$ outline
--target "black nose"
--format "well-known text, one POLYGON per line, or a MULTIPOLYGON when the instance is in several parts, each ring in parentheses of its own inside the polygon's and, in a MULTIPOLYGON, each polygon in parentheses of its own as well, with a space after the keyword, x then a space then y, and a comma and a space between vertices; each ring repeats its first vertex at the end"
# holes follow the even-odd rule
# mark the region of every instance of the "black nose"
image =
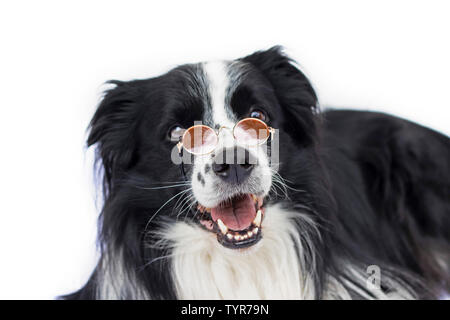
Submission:
POLYGON ((222 151, 215 155, 214 164, 213 162, 212 168, 215 174, 217 175, 225 181, 229 183, 240 183, 244 181, 250 174, 254 166, 255 161, 251 161, 250 154, 246 149, 238 147, 223 149, 222 151))

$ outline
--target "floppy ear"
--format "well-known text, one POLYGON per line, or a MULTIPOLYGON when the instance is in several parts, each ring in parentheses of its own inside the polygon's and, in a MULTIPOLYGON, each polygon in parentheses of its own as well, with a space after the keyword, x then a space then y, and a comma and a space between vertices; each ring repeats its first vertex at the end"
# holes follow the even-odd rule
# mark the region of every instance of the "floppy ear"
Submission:
POLYGON ((318 108, 318 104, 317 97, 309 81, 306 77, 298 68, 294 66, 293 61, 283 53, 281 46, 277 46, 265 51, 259 51, 241 59, 255 66, 269 81, 273 87, 278 100, 282 108, 286 115, 285 127, 287 132, 297 141, 303 144, 308 144, 313 141, 316 136, 316 118, 315 114, 318 108))
POLYGON ((88 147, 97 144, 96 154, 97 160, 100 160, 104 170, 104 189, 105 195, 111 191, 114 178, 118 177, 135 163, 137 157, 135 153, 136 147, 139 141, 136 132, 139 120, 138 87, 134 81, 129 82, 113 81, 106 82, 117 86, 105 92, 105 94, 92 119, 89 126, 90 130, 87 142, 88 147))

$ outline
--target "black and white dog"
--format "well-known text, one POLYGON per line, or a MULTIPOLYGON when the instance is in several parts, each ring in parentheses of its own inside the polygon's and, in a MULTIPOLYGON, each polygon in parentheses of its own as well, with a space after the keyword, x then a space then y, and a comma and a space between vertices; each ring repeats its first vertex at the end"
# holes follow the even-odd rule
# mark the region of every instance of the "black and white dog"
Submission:
POLYGON ((115 87, 107 91, 91 122, 88 145, 96 147, 103 182, 104 204, 100 218, 101 258, 89 281, 81 290, 65 297, 71 299, 371 299, 436 298, 449 290, 450 234, 450 139, 444 135, 405 120, 379 113, 351 111, 319 111, 317 97, 309 81, 280 48, 276 47, 235 60, 182 65, 159 77, 126 82, 112 81, 115 87), (252 148, 243 147, 233 129, 240 128, 239 121, 254 119, 265 129, 275 128, 275 136, 252 148), (198 121, 202 122, 199 128, 211 133, 213 149, 201 154, 192 151, 194 145, 186 145, 185 132, 198 121), (239 150, 243 151, 244 158, 222 156, 239 150), (176 145, 181 138, 183 145, 179 150, 176 145))

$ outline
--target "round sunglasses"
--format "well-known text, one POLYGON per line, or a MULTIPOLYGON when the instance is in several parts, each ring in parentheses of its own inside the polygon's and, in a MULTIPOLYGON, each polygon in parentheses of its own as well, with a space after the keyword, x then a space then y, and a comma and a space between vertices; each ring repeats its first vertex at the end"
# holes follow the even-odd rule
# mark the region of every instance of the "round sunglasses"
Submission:
MULTIPOLYGON (((217 131, 210 127, 205 125, 194 125, 186 130, 177 145, 179 153, 183 149, 194 155, 203 155, 208 154, 214 151, 218 143, 220 130, 229 128, 224 126, 220 127, 217 131)), ((234 139, 247 146, 257 146, 266 142, 274 134, 275 130, 267 125, 264 121, 256 118, 245 118, 236 123, 232 130, 234 139)))

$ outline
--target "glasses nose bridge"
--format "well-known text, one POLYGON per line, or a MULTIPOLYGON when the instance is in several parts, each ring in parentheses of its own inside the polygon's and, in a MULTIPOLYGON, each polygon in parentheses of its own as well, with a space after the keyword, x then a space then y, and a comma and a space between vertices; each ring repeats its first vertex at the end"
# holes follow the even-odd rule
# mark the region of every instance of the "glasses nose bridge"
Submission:
POLYGON ((234 130, 230 128, 230 127, 222 125, 222 126, 219 127, 216 132, 218 136, 223 129, 227 129, 231 132, 234 130))

